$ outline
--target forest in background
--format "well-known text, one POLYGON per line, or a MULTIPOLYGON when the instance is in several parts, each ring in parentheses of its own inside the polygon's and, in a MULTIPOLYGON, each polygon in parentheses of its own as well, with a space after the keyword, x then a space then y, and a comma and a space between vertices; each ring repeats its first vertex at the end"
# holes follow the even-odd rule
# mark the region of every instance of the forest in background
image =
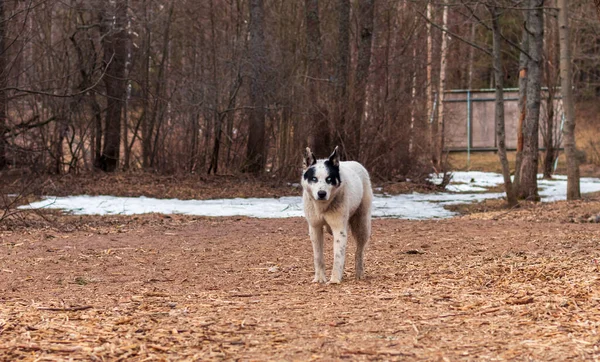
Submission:
MULTIPOLYGON (((0 0, 0 169, 25 169, 48 173, 75 173, 96 169, 106 171, 143 170, 161 173, 268 173, 282 178, 297 177, 302 151, 308 144, 320 158, 328 155, 336 144, 341 146, 345 158, 362 161, 376 178, 419 177, 443 168, 443 104, 437 95, 447 90, 493 88, 498 84, 492 54, 495 26, 501 43, 501 64, 503 87, 519 87, 524 53, 531 55, 524 37, 531 14, 541 12, 542 52, 540 60, 541 85, 549 89, 545 96, 555 96, 560 85, 557 1, 385 0, 109 0, 0 0)), ((600 95, 600 21, 592 0, 569 1, 569 9, 574 91, 577 101, 593 100, 600 95)), ((541 131, 551 135, 553 124, 539 125, 541 131)), ((548 163, 558 155, 550 151, 548 163)))

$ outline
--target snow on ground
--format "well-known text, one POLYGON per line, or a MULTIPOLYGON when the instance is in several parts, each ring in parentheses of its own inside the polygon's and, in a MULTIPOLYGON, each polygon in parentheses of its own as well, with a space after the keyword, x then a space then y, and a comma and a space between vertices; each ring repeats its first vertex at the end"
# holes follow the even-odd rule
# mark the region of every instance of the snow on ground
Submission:
MULTIPOLYGON (((38 208, 61 209, 77 215, 128 215, 148 213, 179 214, 206 216, 246 216, 262 218, 282 218, 303 216, 301 197, 263 198, 245 198, 206 200, 159 199, 142 197, 82 196, 54 197, 49 196, 38 202, 31 203, 22 208, 38 208)), ((503 197, 503 193, 482 192, 487 188, 501 185, 503 181, 501 174, 481 172, 455 172, 448 188, 449 192, 426 194, 413 193, 392 196, 377 194, 374 199, 373 216, 409 219, 428 219, 453 217, 454 213, 444 208, 445 205, 462 204, 482 201, 486 199, 495 199, 503 197)), ((552 180, 539 180, 538 184, 542 201, 551 201, 564 200, 566 193, 566 176, 557 176, 552 180)), ((600 191, 600 178, 581 178, 581 193, 600 191)), ((440 177, 433 177, 432 181, 442 182, 440 177)))
MULTIPOLYGON (((470 171, 467 172, 461 171, 452 172, 452 177, 450 185, 447 186, 447 190, 453 192, 475 192, 486 191, 486 188, 493 187, 503 184, 503 176, 500 174, 488 172, 470 171)), ((431 176, 430 181, 436 184, 441 184, 443 175, 439 174, 431 176)))
MULTIPOLYGON (((47 197, 41 201, 30 204, 27 208, 40 208, 61 209, 77 215, 128 215, 148 213, 179 214, 206 216, 246 216, 262 218, 275 218, 298 217, 303 216, 302 203, 301 197, 264 198, 243 198, 208 200, 194 200, 160 199, 141 197, 83 196, 53 197, 47 197)), ((455 214, 443 208, 443 204, 467 202, 489 198, 488 194, 472 195, 451 195, 460 197, 461 201, 456 201, 457 197, 441 194, 422 195, 418 194, 411 195, 387 196, 379 195, 375 196, 373 215, 377 217, 396 217, 410 219, 448 218, 455 214)))

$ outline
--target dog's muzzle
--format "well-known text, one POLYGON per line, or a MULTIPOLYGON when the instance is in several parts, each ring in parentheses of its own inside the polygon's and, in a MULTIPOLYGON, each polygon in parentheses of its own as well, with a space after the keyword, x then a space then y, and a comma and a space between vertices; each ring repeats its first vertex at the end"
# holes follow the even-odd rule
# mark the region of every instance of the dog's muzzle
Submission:
POLYGON ((327 195, 327 192, 325 191, 318 191, 317 194, 319 200, 325 200, 327 195))

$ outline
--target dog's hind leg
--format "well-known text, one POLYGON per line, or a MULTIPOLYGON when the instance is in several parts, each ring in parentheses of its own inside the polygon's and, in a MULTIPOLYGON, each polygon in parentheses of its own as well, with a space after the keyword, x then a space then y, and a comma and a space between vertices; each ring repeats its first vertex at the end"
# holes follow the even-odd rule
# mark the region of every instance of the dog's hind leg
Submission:
POLYGON ((355 257, 355 275, 357 280, 364 279, 364 251, 369 239, 371 232, 371 218, 370 207, 361 206, 350 220, 350 225, 352 233, 357 243, 357 247, 355 257))
POLYGON ((313 281, 315 283, 326 283, 325 264, 323 252, 323 226, 314 227, 309 225, 309 230, 310 238, 312 243, 314 256, 314 261, 315 275, 313 281))

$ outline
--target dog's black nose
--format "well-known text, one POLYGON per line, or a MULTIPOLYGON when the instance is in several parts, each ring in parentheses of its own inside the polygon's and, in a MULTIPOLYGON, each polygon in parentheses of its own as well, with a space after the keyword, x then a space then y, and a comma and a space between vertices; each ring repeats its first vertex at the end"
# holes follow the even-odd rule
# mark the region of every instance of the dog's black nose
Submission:
POLYGON ((318 191, 317 194, 319 199, 325 199, 326 195, 327 197, 327 192, 325 191, 318 191))

